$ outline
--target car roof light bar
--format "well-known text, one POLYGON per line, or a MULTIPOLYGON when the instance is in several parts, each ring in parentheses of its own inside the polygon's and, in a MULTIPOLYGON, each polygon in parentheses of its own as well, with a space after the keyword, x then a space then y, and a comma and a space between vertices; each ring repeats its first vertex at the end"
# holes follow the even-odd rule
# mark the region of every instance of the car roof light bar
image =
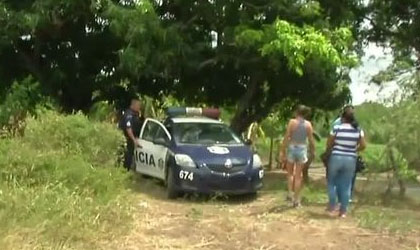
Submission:
POLYGON ((214 119, 219 119, 220 115, 220 110, 216 108, 204 108, 184 107, 171 107, 167 109, 167 114, 169 117, 186 116, 203 116, 214 119))

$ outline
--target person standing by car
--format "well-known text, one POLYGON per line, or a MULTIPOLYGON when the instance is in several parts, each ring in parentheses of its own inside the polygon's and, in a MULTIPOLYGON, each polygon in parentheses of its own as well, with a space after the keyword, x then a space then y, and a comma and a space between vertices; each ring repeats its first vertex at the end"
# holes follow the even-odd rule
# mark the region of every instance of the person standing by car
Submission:
POLYGON ((140 114, 141 110, 141 103, 139 99, 135 98, 131 100, 130 107, 125 111, 119 123, 119 128, 123 130, 124 135, 126 139, 126 149, 124 155, 124 166, 128 171, 132 167, 134 151, 135 147, 141 147, 138 141, 139 136, 140 132, 144 119, 140 114))
POLYGON ((295 112, 295 118, 290 120, 283 141, 280 152, 280 158, 286 166, 288 182, 288 194, 287 199, 292 201, 294 207, 301 207, 300 193, 302 185, 302 172, 305 164, 308 160, 308 155, 307 144, 309 140, 309 157, 313 160, 315 153, 315 144, 313 134, 313 129, 311 123, 305 119, 310 111, 309 108, 303 105, 299 105, 295 112))
POLYGON ((351 183, 355 173, 357 160, 357 152, 364 150, 366 146, 366 144, 363 130, 360 129, 355 119, 353 109, 347 109, 343 114, 341 118, 341 124, 335 125, 331 132, 327 142, 327 152, 331 152, 328 163, 328 176, 327 180, 328 184, 328 191, 329 201, 328 212, 334 212, 338 195, 340 204, 339 216, 343 218, 346 217, 350 196, 351 183))

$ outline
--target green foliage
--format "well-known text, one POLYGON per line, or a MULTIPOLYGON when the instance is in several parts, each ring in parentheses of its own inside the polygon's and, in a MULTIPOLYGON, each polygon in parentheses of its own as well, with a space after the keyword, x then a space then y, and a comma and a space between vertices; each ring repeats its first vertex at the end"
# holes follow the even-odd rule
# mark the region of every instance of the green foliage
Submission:
POLYGON ((317 1, 308 1, 300 7, 300 15, 301 13, 302 17, 309 18, 316 18, 322 15, 322 9, 321 4, 317 1))
POLYGON ((370 16, 369 20, 370 24, 366 33, 367 38, 375 42, 386 43, 393 49, 396 56, 398 57, 416 54, 411 52, 414 50, 418 53, 420 48, 416 41, 420 36, 420 31, 418 28, 420 24, 420 20, 418 17, 420 10, 418 5, 418 1, 414 0, 401 1, 397 0, 373 0, 369 2, 368 8, 370 16), (395 27, 391 33, 389 27, 395 27))
POLYGON ((344 5, 333 5, 329 1, 267 0, 252 4, 239 1, 138 1, 90 0, 86 1, 46 0, 24 1, 0 0, 0 24, 3 28, 0 32, 0 77, 4 83, 0 87, 0 94, 7 92, 14 81, 30 74, 39 82, 42 93, 57 100, 63 110, 69 112, 82 110, 86 112, 99 100, 108 100, 120 109, 120 100, 129 99, 130 94, 137 93, 159 99, 163 96, 172 96, 191 105, 204 104, 214 106, 238 106, 231 125, 241 132, 250 124, 262 121, 278 103, 287 100, 329 109, 338 107, 349 98, 348 81, 348 69, 352 66, 354 49, 352 40, 358 24, 352 14, 359 5, 358 1, 351 0, 344 5), (308 94, 308 87, 314 90, 308 94), (340 16, 334 13, 347 13, 340 16))
POLYGON ((420 230, 420 228, 417 222, 420 218, 418 214, 415 211, 417 210, 405 210, 403 212, 399 209, 372 207, 367 207, 356 213, 358 222, 360 226, 370 229, 385 231, 390 231, 396 233, 408 233, 414 231, 420 230), (401 219, 402 212, 404 215, 404 220, 401 219))
POLYGON ((105 0, 101 1, 91 0, 84 1, 50 0, 20 1, 0 0, 0 24, 3 28, 0 32, 0 77, 3 83, 0 87, 0 94, 7 92, 13 81, 24 77, 30 74, 40 83, 43 93, 57 100, 65 111, 82 110, 87 111, 95 101, 93 97, 95 93, 100 93, 100 97, 114 100, 128 97, 128 91, 134 88, 130 85, 129 89, 124 89, 118 84, 123 80, 129 78, 137 80, 142 76, 156 74, 164 71, 165 61, 169 64, 168 55, 173 52, 164 52, 166 46, 173 42, 174 35, 168 35, 160 28, 160 21, 151 3, 147 1, 121 1, 105 0))
POLYGON ((402 102, 393 108, 389 118, 390 123, 391 127, 389 131, 390 133, 390 139, 389 144, 393 147, 397 148, 404 156, 410 166, 413 168, 419 169, 420 163, 420 157, 418 153, 420 150, 420 100, 407 100, 402 102))
POLYGON ((303 66, 308 59, 311 58, 334 67, 345 66, 349 63, 355 64, 353 57, 348 57, 347 52, 352 40, 352 35, 349 29, 341 28, 335 31, 325 34, 311 26, 305 26, 301 28, 283 20, 277 20, 270 29, 274 29, 268 31, 268 40, 263 43, 261 50, 262 56, 277 56, 282 55, 286 57, 290 69, 300 75, 303 75, 303 66), (328 37, 333 37, 336 39, 332 40, 328 37), (341 48, 338 51, 335 46, 341 48))
POLYGON ((288 121, 293 112, 292 111, 292 106, 290 102, 284 101, 283 102, 278 104, 273 107, 273 110, 260 124, 264 134, 270 137, 277 138, 282 137, 286 130, 288 121))
POLYGON ((99 101, 94 103, 90 109, 88 117, 96 121, 113 121, 115 118, 116 110, 114 106, 114 105, 107 101, 99 101))
POLYGON ((325 187, 315 184, 317 183, 311 183, 313 184, 306 185, 302 191, 302 195, 304 203, 315 204, 324 204, 328 202, 328 198, 326 193, 325 192, 325 187))
POLYGON ((34 111, 37 105, 41 98, 39 90, 39 84, 33 81, 32 77, 28 77, 20 83, 14 82, 9 93, 0 104, 0 125, 4 125, 8 124, 17 116, 25 116, 27 111, 34 111))
POLYGON ((377 173, 388 171, 392 168, 391 167, 388 163, 386 151, 386 147, 385 145, 370 143, 368 142, 367 148, 362 154, 363 158, 365 161, 367 165, 367 170, 368 172, 377 173))
POLYGON ((420 108, 418 101, 409 99, 396 104, 391 107, 386 107, 380 104, 367 103, 356 107, 356 115, 359 122, 366 133, 369 142, 368 149, 372 148, 372 153, 365 154, 367 158, 378 171, 383 170, 390 170, 395 164, 397 168, 395 173, 398 178, 407 179, 412 178, 416 173, 412 171, 418 168, 420 162, 418 154, 420 151, 420 132, 419 128, 420 108), (393 154, 393 158, 394 163, 390 161, 391 154, 393 154), (386 146, 372 145, 372 144, 383 144, 386 146))
MULTIPOLYGON (((142 77, 161 77, 162 75, 169 74, 169 69, 172 63, 175 64, 177 52, 176 45, 180 43, 178 34, 171 29, 163 29, 153 6, 149 1, 142 1, 141 4, 137 3, 132 4, 131 8, 120 4, 116 4, 109 1, 104 15, 110 22, 110 30, 117 36, 125 41, 124 47, 120 50, 119 56, 120 60, 119 68, 124 72, 131 78, 136 80, 142 77)), ((170 77, 169 75, 163 77, 170 77)))
POLYGON ((175 107, 186 106, 186 105, 185 101, 176 99, 176 98, 170 95, 169 96, 165 96, 161 95, 160 98, 158 98, 154 99, 148 96, 144 96, 142 97, 143 107, 143 112, 146 117, 156 118, 154 119, 162 120, 166 118, 166 112, 167 108, 171 107, 175 107))
POLYGON ((389 115, 391 111, 390 108, 378 103, 364 103, 364 104, 357 106, 355 110, 356 112, 356 117, 361 127, 365 130, 367 139, 370 143, 381 144, 387 144, 390 138, 389 125, 391 122, 389 119, 389 115))
POLYGON ((47 112, 40 117, 34 120, 33 118, 28 120, 24 138, 22 139, 24 143, 27 142, 36 147, 47 149, 64 148, 70 153, 75 154, 81 154, 85 155, 87 160, 95 167, 108 166, 115 164, 117 157, 117 150, 123 143, 123 139, 120 131, 110 124, 102 123, 90 123, 87 117, 79 113, 69 116, 58 116, 53 112, 47 112), (47 140, 40 140, 40 138, 45 138, 45 134, 53 135, 47 140), (106 133, 106 136, 102 136, 101 133, 106 133))
POLYGON ((24 126, 24 120, 28 114, 31 115, 35 115, 37 109, 41 107, 47 107, 52 108, 51 102, 41 94, 40 86, 38 82, 34 81, 33 77, 28 77, 20 82, 14 82, 8 94, 7 94, 2 102, 0 102, 0 128, 6 129, 14 133, 23 130, 24 126))
POLYGON ((67 247, 94 248, 95 241, 109 236, 112 228, 112 234, 120 232, 128 225, 130 208, 127 187, 128 182, 127 175, 121 168, 117 168, 117 155, 123 139, 121 133, 113 126, 109 124, 89 121, 87 117, 80 114, 64 116, 51 111, 47 111, 36 118, 30 118, 27 122, 27 126, 23 137, 11 138, 0 141, 0 222, 2 226, 0 230, 0 245, 5 246, 10 243, 15 249, 24 244, 33 244, 31 248, 37 247, 37 244, 63 245, 67 247), (19 241, 20 238, 29 239, 39 239, 36 241, 19 241))
MULTIPOLYGON (((418 41, 420 37, 420 10, 418 1, 414 0, 401 1, 397 0, 371 0, 368 5, 368 16, 369 26, 368 24, 363 36, 368 40, 378 43, 392 49, 393 58, 394 62, 386 69, 375 76, 372 81, 378 84, 391 81, 405 81, 407 76, 412 76, 418 78, 419 64, 418 66, 420 47, 418 41), (393 27, 391 32, 389 27, 393 27)), ((416 80, 415 86, 420 87, 420 81, 416 80)), ((405 85, 405 82, 400 85, 405 85)), ((419 93, 417 88, 417 95, 419 93)))

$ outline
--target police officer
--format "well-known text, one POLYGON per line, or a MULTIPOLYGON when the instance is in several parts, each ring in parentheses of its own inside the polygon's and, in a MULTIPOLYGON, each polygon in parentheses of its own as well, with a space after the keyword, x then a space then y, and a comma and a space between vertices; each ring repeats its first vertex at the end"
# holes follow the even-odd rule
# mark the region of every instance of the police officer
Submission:
POLYGON ((124 135, 126 139, 126 148, 124 156, 124 167, 129 171, 133 163, 133 159, 134 151, 135 147, 141 147, 138 140, 140 133, 141 128, 144 120, 140 113, 141 109, 141 104, 139 99, 136 98, 131 100, 130 107, 124 113, 120 121, 119 126, 123 131, 124 135))

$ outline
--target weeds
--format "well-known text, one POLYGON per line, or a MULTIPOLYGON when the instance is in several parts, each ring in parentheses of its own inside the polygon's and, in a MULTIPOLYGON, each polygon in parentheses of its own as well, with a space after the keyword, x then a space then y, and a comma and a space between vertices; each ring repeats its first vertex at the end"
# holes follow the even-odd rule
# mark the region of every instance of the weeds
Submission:
POLYGON ((407 233, 413 231, 420 231, 420 226, 417 222, 420 220, 420 216, 417 212, 412 210, 407 210, 403 211, 390 208, 370 207, 366 207, 354 214, 360 226, 371 229, 394 232, 395 233, 407 233))
POLYGON ((62 248, 72 248, 76 246, 83 248, 93 248, 97 240, 106 239, 110 233, 115 234, 122 233, 129 225, 131 209, 128 188, 128 175, 121 168, 117 168, 117 152, 121 142, 121 134, 109 124, 92 122, 82 115, 78 114, 66 116, 49 111, 39 115, 37 119, 31 118, 27 120, 24 136, 5 139, 0 141, 0 227, 0 248, 11 246, 16 249, 23 248, 54 248, 58 246, 62 248))

